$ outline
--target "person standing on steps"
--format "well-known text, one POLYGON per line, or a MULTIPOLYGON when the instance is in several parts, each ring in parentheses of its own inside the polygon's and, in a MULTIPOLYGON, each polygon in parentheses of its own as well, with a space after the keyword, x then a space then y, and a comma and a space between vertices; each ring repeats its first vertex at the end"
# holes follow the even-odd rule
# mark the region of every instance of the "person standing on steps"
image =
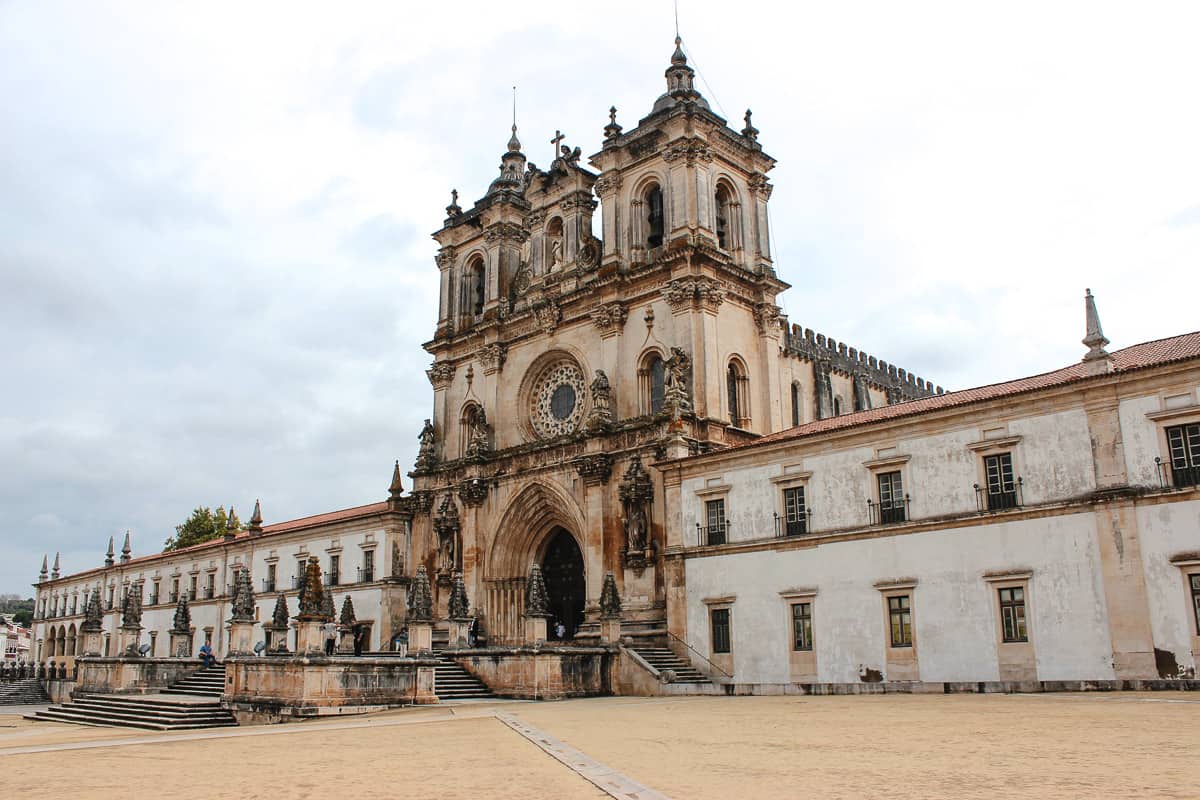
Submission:
POLYGON ((337 626, 332 620, 327 622, 323 626, 323 630, 325 638, 325 656, 331 656, 334 654, 335 650, 337 631, 337 626))

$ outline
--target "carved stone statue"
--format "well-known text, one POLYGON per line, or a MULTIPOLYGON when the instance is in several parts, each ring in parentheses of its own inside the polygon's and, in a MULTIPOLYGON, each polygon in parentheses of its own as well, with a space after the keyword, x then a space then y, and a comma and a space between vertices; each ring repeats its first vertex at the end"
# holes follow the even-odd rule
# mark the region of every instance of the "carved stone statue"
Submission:
POLYGON ((419 435, 419 449, 415 467, 419 470, 429 469, 436 465, 436 446, 434 428, 430 419, 426 419, 419 435))
POLYGON ((399 541, 393 540, 391 551, 391 578, 401 577, 404 573, 404 565, 403 552, 399 541))
POLYGON ((486 457, 491 451, 491 428, 487 421, 485 413, 481 407, 475 406, 468 412, 467 423, 468 428, 467 435, 467 442, 464 454, 465 457, 475 459, 486 457))
POLYGON ((563 264, 563 247, 561 237, 557 236, 552 238, 550 246, 550 252, 551 270, 563 264))
POLYGON ((626 563, 637 568, 644 568, 649 549, 649 534, 650 506, 653 496, 653 484, 639 457, 635 456, 625 473, 619 487, 619 496, 622 504, 626 543, 624 550, 626 563))
POLYGON ((600 430, 614 422, 614 415, 610 384, 604 370, 596 370, 594 379, 591 384, 591 391, 592 407, 586 422, 586 428, 590 431, 600 430))
POLYGON ((442 575, 450 575, 456 570, 458 558, 458 538, 460 534, 461 524, 456 505, 453 500, 452 495, 447 494, 440 507, 438 515, 434 520, 434 528, 438 538, 438 573, 442 575))
POLYGON ((679 348, 671 347, 671 355, 664 364, 666 384, 664 394, 664 405, 671 415, 672 420, 677 421, 683 413, 689 413, 692 409, 690 396, 689 381, 691 362, 690 357, 679 348))

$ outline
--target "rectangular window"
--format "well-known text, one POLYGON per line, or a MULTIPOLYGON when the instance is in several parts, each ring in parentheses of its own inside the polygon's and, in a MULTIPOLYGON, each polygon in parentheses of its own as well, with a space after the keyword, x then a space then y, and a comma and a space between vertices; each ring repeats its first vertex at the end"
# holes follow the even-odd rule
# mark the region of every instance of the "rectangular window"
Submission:
POLYGON ((152 583, 152 587, 150 601, 151 606, 160 602, 160 582, 156 580, 152 583))
POLYGON ((793 649, 797 651, 811 651, 813 647, 811 602, 804 602, 791 604, 793 631, 793 649))
POLYGON ((905 500, 900 471, 881 473, 877 476, 879 493, 880 522, 884 524, 903 522, 906 518, 905 500))
POLYGON ((705 540, 703 544, 711 545, 724 544, 727 540, 727 528, 724 499, 708 500, 705 505, 706 515, 705 540))
POLYGON ((712 648, 714 653, 731 653, 730 638, 730 611, 727 607, 721 609, 714 609, 710 612, 712 631, 712 648))
POLYGON ((107 601, 107 610, 113 610, 115 588, 111 586, 108 588, 107 601))
POLYGON ((197 597, 198 581, 198 576, 192 575, 189 582, 188 599, 190 601, 195 601, 197 597))
POLYGON ((987 497, 987 507, 989 511, 1005 510, 1017 507, 1018 503, 1011 453, 1000 453, 986 456, 984 461, 987 497))
POLYGON ((1002 627, 1002 640, 1007 643, 1014 642, 1028 642, 1024 591, 1022 587, 999 588, 999 598, 1002 627))
POLYGON ((328 579, 329 585, 334 586, 339 585, 340 561, 340 555, 331 555, 328 579))
POLYGON ((1189 575, 1197 635, 1200 636, 1200 573, 1189 575))
POLYGON ((912 647, 912 642, 910 595, 900 595, 888 598, 891 634, 891 647, 912 647))
POLYGON ((179 579, 172 579, 170 595, 169 597, 171 603, 176 603, 179 598, 179 579))
POLYGON ((1172 475, 1172 484, 1178 488, 1192 486, 1200 484, 1200 422, 1166 428, 1166 432, 1172 475))
POLYGON ((374 560, 375 554, 374 550, 366 550, 363 554, 362 582, 372 582, 374 579, 374 560))
POLYGON ((273 563, 267 565, 267 576, 265 580, 264 591, 268 592, 272 592, 276 591, 277 565, 273 563))
POLYGON ((795 536, 807 533, 807 511, 804 486, 787 488, 783 490, 785 517, 785 532, 787 536, 795 536))
POLYGON ((215 594, 215 573, 207 573, 204 595, 206 599, 212 599, 215 594))

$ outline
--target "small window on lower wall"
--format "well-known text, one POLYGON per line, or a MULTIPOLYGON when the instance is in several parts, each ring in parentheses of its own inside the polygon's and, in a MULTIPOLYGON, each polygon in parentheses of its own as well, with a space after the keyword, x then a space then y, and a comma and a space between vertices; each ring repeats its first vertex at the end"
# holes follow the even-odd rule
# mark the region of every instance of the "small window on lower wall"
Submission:
POLYGON ((1008 587, 998 589, 1002 629, 1002 641, 1006 643, 1028 642, 1024 591, 1023 587, 1008 587))
POLYGON ((1194 617, 1197 635, 1200 636, 1200 573, 1194 573, 1189 576, 1194 617))
POLYGON ((731 652, 731 621, 730 608, 720 608, 710 610, 712 642, 712 652, 726 654, 731 652))
POLYGON ((891 647, 912 647, 911 607, 909 595, 897 595, 888 598, 891 643, 891 647))
POLYGON ((810 602, 791 603, 792 622, 793 651, 813 651, 812 606, 810 602))

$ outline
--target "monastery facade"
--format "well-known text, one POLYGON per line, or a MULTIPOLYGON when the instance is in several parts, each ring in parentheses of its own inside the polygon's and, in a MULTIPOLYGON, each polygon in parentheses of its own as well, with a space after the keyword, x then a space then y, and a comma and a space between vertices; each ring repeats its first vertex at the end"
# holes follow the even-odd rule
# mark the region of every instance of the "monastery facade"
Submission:
POLYGON ((194 650, 205 639, 224 653, 235 575, 244 568, 253 574, 257 619, 267 623, 281 596, 292 610, 305 563, 316 556, 339 609, 349 596, 359 622, 370 625, 369 650, 386 651, 407 620, 409 591, 419 571, 430 577, 436 648, 453 647, 451 590, 461 574, 481 647, 528 644, 528 582, 536 567, 545 580, 551 645, 599 645, 606 576, 618 589, 621 651, 659 682, 671 680, 638 652, 665 647, 715 681, 767 685, 1076 680, 1175 677, 1194 670, 1200 627, 1200 333, 1109 352, 1089 295, 1087 355, 1081 363, 1021 381, 953 393, 853 347, 788 322, 776 301, 787 285, 777 277, 769 242, 770 158, 747 111, 741 131, 711 111, 677 40, 662 95, 628 132, 611 109, 601 149, 587 160, 556 134, 557 158, 543 171, 526 159, 515 123, 495 180, 469 209, 452 201, 437 232, 440 309, 428 350, 433 400, 407 493, 399 465, 381 503, 267 526, 257 505, 248 530, 181 551, 134 557, 128 537, 119 558, 111 541, 104 566, 67 575, 45 563, 37 587, 37 659, 73 662, 87 596, 99 589, 108 643, 117 629, 123 597, 140 596, 150 656, 172 656, 166 638, 180 596, 189 598, 194 650))

